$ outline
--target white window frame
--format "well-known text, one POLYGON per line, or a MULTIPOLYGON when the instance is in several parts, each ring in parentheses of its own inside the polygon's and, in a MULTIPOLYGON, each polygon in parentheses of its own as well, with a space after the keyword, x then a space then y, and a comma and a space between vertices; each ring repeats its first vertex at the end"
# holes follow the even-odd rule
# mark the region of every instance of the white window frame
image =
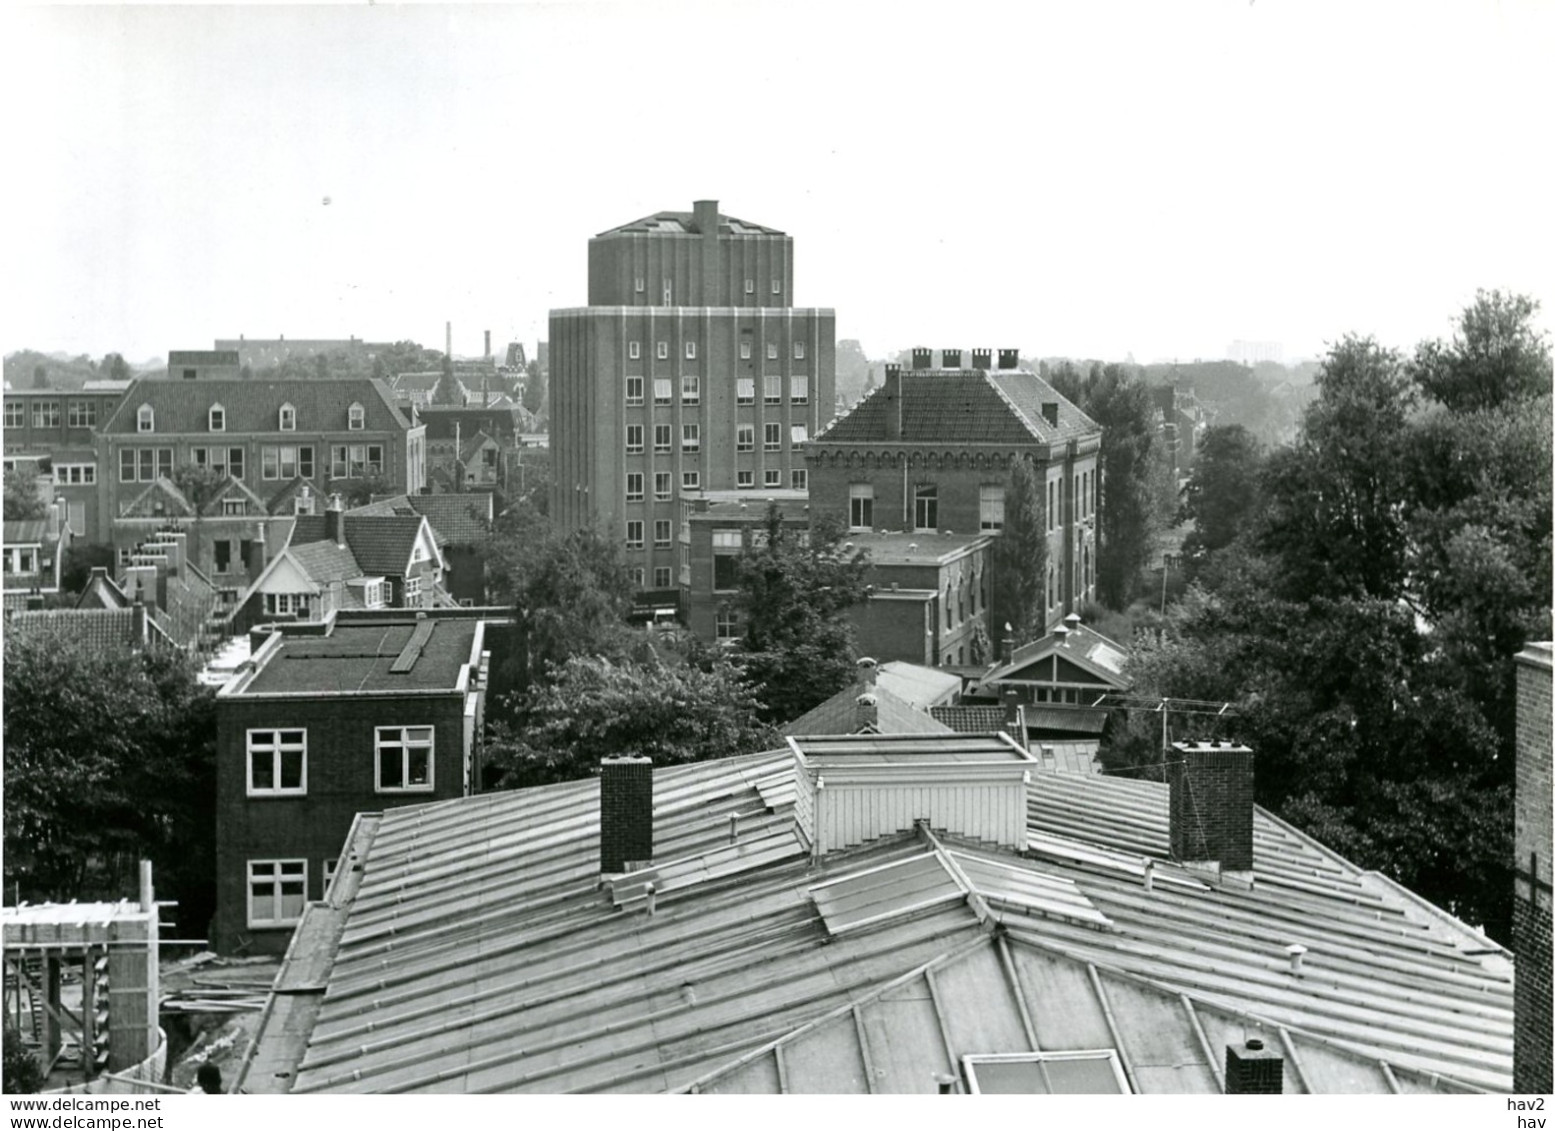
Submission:
POLYGON ((658 590, 665 590, 671 588, 673 583, 673 572, 671 566, 655 566, 654 571, 654 588, 658 590))
POLYGON ((288 727, 248 728, 245 735, 245 761, 246 795, 250 797, 293 797, 307 795, 307 728, 288 727), (271 780, 277 783, 281 781, 282 757, 289 753, 301 753, 299 785, 295 787, 274 786, 270 787, 256 787, 254 780, 254 757, 266 753, 271 755, 271 780), (301 739, 285 740, 281 735, 299 734, 301 739), (270 741, 256 741, 256 736, 271 736, 270 741))
POLYGON ((365 430, 365 407, 359 403, 353 403, 348 410, 348 430, 357 431, 365 430))
POLYGON ((300 919, 308 898, 307 861, 304 857, 303 858, 247 860, 246 912, 247 925, 250 929, 294 926, 300 919), (256 915, 254 892, 255 884, 267 878, 273 886, 270 894, 272 917, 267 918, 256 915), (283 915, 284 885, 290 883, 301 883, 301 896, 296 917, 283 915), (255 874, 260 869, 268 869, 268 876, 255 874))
POLYGON ((1005 487, 999 484, 985 484, 980 487, 979 494, 980 528, 984 531, 1001 531, 1004 525, 1005 503, 1005 487))
POLYGON ((802 423, 796 423, 791 425, 791 435, 790 440, 791 446, 802 445, 807 442, 807 426, 802 423))
POLYGON ((1097 1049, 1093 1050, 980 1054, 967 1054, 962 1056, 964 1074, 970 1094, 982 1094, 976 1071, 978 1064, 1011 1063, 1038 1063, 1072 1060, 1096 1060, 1105 1062, 1111 1069, 1119 1094, 1133 1094, 1116 1049, 1097 1049))
POLYGON ((682 472, 682 488, 685 490, 700 490, 700 474, 698 470, 688 470, 682 472))
POLYGON ((643 472, 628 472, 626 475, 625 502, 644 502, 645 486, 645 477, 643 472))
POLYGON ((695 360, 697 355, 697 348, 695 340, 689 340, 685 342, 685 358, 688 360, 695 360))
POLYGON ((33 401, 33 428, 38 429, 56 429, 60 427, 62 417, 59 399, 33 401))
POLYGON ((808 375, 792 375, 790 379, 790 404, 803 405, 808 403, 808 375))
POLYGON ((794 360, 803 360, 805 357, 805 347, 803 342, 797 340, 793 342, 792 356, 794 360))
POLYGON ((700 450, 700 423, 683 423, 681 445, 682 451, 689 452, 696 452, 700 450))
POLYGON ((143 404, 137 408, 137 433, 144 433, 154 432, 155 416, 154 408, 148 404, 143 404))
POLYGON ((768 405, 781 405, 782 393, 782 375, 770 374, 764 377, 764 403, 768 405))
POLYGON ((763 451, 779 451, 781 447, 781 424, 776 422, 768 422, 764 424, 763 441, 763 451))
POLYGON ((296 421, 296 414, 295 407, 289 403, 285 403, 278 409, 278 430, 285 432, 295 431, 296 421))
POLYGON ((768 360, 777 360, 778 356, 778 347, 776 342, 768 342, 766 350, 766 355, 768 360))
POLYGON ((374 739, 374 793, 385 794, 430 793, 435 792, 435 728, 427 724, 411 726, 375 726, 374 739), (401 785, 385 785, 383 779, 383 755, 397 748, 401 757, 401 785), (418 784, 409 784, 411 752, 423 750, 426 756, 426 781, 418 784), (417 737, 411 737, 411 732, 417 732, 417 737))
POLYGON ((625 377, 625 403, 629 406, 639 406, 644 404, 644 387, 645 377, 638 375, 625 377))
POLYGON ((97 468, 96 464, 61 464, 55 463, 54 468, 55 485, 94 485, 97 481, 96 472, 97 468))
POLYGON ((226 413, 223 405, 217 403, 210 406, 208 410, 208 432, 225 432, 226 413))
POLYGON ((644 450, 644 433, 645 427, 642 423, 626 425, 625 450, 627 454, 641 454, 644 450))
POLYGON ((755 401, 755 378, 745 378, 737 378, 737 405, 753 405, 755 401))
POLYGON ((667 548, 672 544, 673 535, 672 520, 664 519, 655 519, 653 530, 653 544, 655 548, 667 548))
POLYGON ((740 635, 738 612, 728 608, 719 608, 715 614, 715 638, 719 641, 729 641, 738 639, 740 635))
POLYGON ((635 293, 645 293, 645 277, 641 276, 636 276, 634 280, 634 289, 635 293))
POLYGON ((755 448, 755 435, 754 424, 737 424, 736 452, 753 452, 755 448))
POLYGON ((872 483, 854 483, 849 485, 849 529, 854 531, 873 530, 873 517, 874 487, 872 483))
POLYGON ((781 488, 782 484, 782 472, 780 468, 767 468, 764 471, 763 487, 768 489, 781 488))
POLYGON ((645 588, 646 572, 645 567, 631 567, 630 574, 632 584, 639 590, 645 588))
POLYGON ((97 421, 97 403, 92 400, 71 399, 67 404, 66 416, 67 426, 71 428, 95 428, 97 421))
POLYGON ((700 379, 698 375, 692 374, 682 375, 681 384, 681 403, 685 405, 695 405, 700 403, 700 379))
POLYGON ((654 405, 659 406, 667 406, 672 403, 674 390, 671 378, 664 378, 655 378, 653 383, 654 387, 654 405))
POLYGON ((775 277, 771 279, 771 294, 778 294, 782 293, 782 283, 780 278, 775 277))
POLYGON ((673 472, 655 471, 654 497, 656 501, 667 501, 672 498, 673 490, 673 472))
POLYGON ((422 578, 418 575, 405 578, 403 586, 403 597, 402 606, 411 608, 412 602, 420 602, 422 578))
POLYGON ((26 427, 26 417, 25 404, 20 401, 5 401, 4 406, 4 429, 19 429, 26 427))
POLYGON ((746 278, 744 281, 744 293, 748 295, 753 295, 755 292, 754 278, 746 278))
POLYGON ((665 340, 661 340, 656 343, 656 357, 660 360, 667 360, 669 356, 669 343, 665 340))
POLYGON ((640 360, 641 356, 641 344, 639 340, 630 340, 628 343, 628 358, 631 360, 640 360))
POLYGON ((737 489, 754 489, 754 470, 738 470, 736 474, 737 476, 737 489))
POLYGON ((666 423, 655 423, 654 428, 654 453, 670 453, 673 449, 673 425, 666 423))
POLYGON ((807 472, 807 468, 796 468, 791 470, 791 489, 796 490, 808 490, 807 472))
POLYGON ((743 360, 750 360, 752 356, 752 343, 748 340, 742 340, 740 344, 740 358, 743 360))
POLYGON ((626 525, 626 548, 630 550, 640 550, 644 548, 645 540, 645 524, 643 520, 627 520, 626 525))

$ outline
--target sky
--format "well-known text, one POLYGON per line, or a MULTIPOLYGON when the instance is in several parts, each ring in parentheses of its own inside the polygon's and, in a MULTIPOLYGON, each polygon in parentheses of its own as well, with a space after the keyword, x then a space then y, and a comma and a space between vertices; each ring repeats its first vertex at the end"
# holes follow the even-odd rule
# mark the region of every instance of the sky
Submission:
POLYGON ((1555 55, 1555 3, 1236 2, 1004 4, 640 0, 630 4, 8 7, 0 17, 4 210, 0 210, 0 348, 126 355, 132 362, 237 336, 408 338, 439 349, 450 320, 457 355, 544 338, 548 309, 585 304, 587 239, 643 215, 715 198, 726 213, 783 230, 795 239, 795 303, 836 309, 838 339, 858 338, 872 358, 914 346, 1019 347, 1024 355, 1183 360, 1223 357, 1233 339, 1279 342, 1286 360, 1315 356, 1348 331, 1403 348, 1452 333, 1452 320, 1480 287, 1527 292, 1554 309, 1548 60, 1555 55))

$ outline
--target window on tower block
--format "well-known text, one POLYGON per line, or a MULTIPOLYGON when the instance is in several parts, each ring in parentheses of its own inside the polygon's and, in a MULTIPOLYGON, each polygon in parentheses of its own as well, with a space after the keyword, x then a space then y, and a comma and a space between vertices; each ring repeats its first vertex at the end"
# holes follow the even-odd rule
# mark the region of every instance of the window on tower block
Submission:
POLYGON ((692 471, 686 471, 682 473, 682 487, 686 490, 700 490, 700 476, 699 471, 692 471))
POLYGON ((700 380, 698 375, 683 375, 682 380, 681 399, 683 404, 690 405, 698 404, 700 399, 700 380))
POLYGON ((698 451, 700 447, 700 425, 696 423, 687 423, 682 425, 682 450, 689 452, 698 451))
POLYGON ((771 405, 780 404, 782 393, 782 377, 778 375, 767 375, 764 380, 764 403, 771 405))
POLYGON ((754 451, 755 443, 755 430, 753 424, 737 424, 736 448, 737 452, 749 452, 754 451))
POLYGON ((750 405, 754 403, 754 387, 755 383, 753 378, 738 378, 737 383, 737 405, 750 405))
POLYGON ((672 472, 654 472, 654 496, 657 501, 666 501, 670 499, 672 494, 672 472))
POLYGON ((634 472, 626 474, 626 502, 639 502, 644 500, 644 474, 640 472, 634 472))
POLYGON ((629 424, 626 428, 626 454, 641 454, 644 450, 644 424, 629 424))
POLYGON ((671 545, 672 527, 670 520, 664 519, 654 520, 654 547, 659 548, 665 548, 671 545))
POLYGON ((654 405, 668 406, 671 402, 672 396, 672 381, 668 378, 655 378, 654 383, 654 405))
POLYGON ((669 353, 669 346, 667 341, 658 341, 656 347, 656 355, 658 359, 663 360, 668 359, 669 353))
POLYGON ((626 524, 626 548, 631 549, 642 549, 644 545, 644 522, 640 520, 629 520, 626 524))
POLYGON ((672 587, 672 571, 670 566, 656 566, 653 573, 654 585, 655 589, 663 590, 672 587))
POLYGON ((737 489, 754 489, 754 470, 739 470, 736 474, 737 479, 736 482, 737 489))
POLYGON ((781 425, 777 423, 765 423, 764 428, 764 450, 771 451, 778 451, 781 446, 781 425))
POLYGON ((644 378, 640 376, 627 376, 626 381, 626 405, 631 406, 641 406, 644 402, 644 378))
POLYGON ((791 488, 795 490, 807 490, 807 469, 800 468, 791 470, 791 488))
POLYGON ((808 386, 807 375, 797 375, 790 378, 790 399, 793 404, 808 404, 808 386))
POLYGON ((250 730, 246 731, 248 764, 247 795, 252 796, 301 795, 306 794, 306 731, 302 729, 284 730, 250 730))
POLYGON ((654 424, 654 452, 659 453, 669 453, 672 448, 672 426, 668 424, 654 424))
POLYGON ((740 358, 743 360, 749 360, 752 356, 752 343, 748 340, 742 340, 740 344, 740 358))
POLYGON ((763 486, 767 488, 780 488, 782 484, 782 472, 780 468, 769 468, 764 470, 763 486))

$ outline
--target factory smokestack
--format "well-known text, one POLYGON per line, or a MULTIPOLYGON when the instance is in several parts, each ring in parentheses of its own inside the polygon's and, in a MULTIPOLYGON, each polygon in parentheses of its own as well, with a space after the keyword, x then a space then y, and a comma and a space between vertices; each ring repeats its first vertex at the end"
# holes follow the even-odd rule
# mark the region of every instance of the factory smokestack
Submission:
POLYGON ((487 359, 491 358, 491 332, 489 329, 484 331, 484 350, 483 357, 487 359))
POLYGON ((450 361, 452 360, 451 337, 451 320, 445 323, 445 355, 450 361))

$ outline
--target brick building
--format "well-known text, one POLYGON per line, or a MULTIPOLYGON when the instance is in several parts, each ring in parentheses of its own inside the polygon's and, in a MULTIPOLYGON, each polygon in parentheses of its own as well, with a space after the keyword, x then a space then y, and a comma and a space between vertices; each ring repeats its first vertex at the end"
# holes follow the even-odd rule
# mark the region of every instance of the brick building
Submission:
POLYGON ((1514 894, 1513 919, 1513 949, 1516 956, 1514 1072, 1514 1090, 1521 1093, 1548 1093, 1552 1091, 1552 944, 1551 915, 1552 807, 1552 643, 1530 643, 1517 657, 1517 701, 1514 894))
POLYGON ((99 523, 98 485, 102 477, 95 446, 96 431, 111 417, 132 382, 101 382, 91 389, 4 391, 4 463, 7 470, 30 466, 52 476, 57 497, 65 499, 70 524, 77 537, 91 538, 99 523))
POLYGON ((998 533, 1004 523, 1004 493, 1011 460, 1030 460, 1045 491, 1044 512, 1048 536, 1047 627, 1052 627, 1094 592, 1100 428, 1036 374, 1018 368, 1016 350, 1001 350, 995 370, 991 350, 972 350, 970 367, 963 367, 961 350, 944 350, 937 367, 931 349, 914 349, 912 370, 888 364, 883 383, 809 442, 805 452, 813 514, 833 514, 855 531, 998 533))
POLYGON ((648 535, 659 523, 679 520, 679 500, 705 490, 805 490, 807 477, 801 451, 833 414, 835 314, 830 309, 793 306, 793 240, 784 233, 718 213, 717 201, 699 201, 692 212, 662 212, 603 233, 589 242, 588 307, 552 310, 548 345, 551 445, 555 452, 552 516, 567 530, 598 520, 624 542, 628 564, 640 588, 651 588, 655 574, 678 575, 685 562, 676 543, 653 545, 648 535))
MULTIPOLYGON (((217 471, 239 487, 224 484, 219 519, 247 521, 236 541, 254 541, 256 524, 276 512, 294 513, 291 498, 306 484, 314 496, 344 493, 374 477, 392 492, 415 493, 426 484, 425 428, 399 411, 383 382, 370 379, 264 381, 211 379, 194 382, 138 380, 126 393, 97 436, 98 520, 88 540, 124 547, 137 541, 140 531, 116 529, 129 518, 195 522, 209 502, 194 515, 175 516, 177 498, 156 511, 156 498, 148 498, 132 517, 130 511, 153 484, 170 482, 176 468, 191 464, 217 471)), ((202 537, 192 552, 197 565, 214 577, 228 572, 202 537)), ((245 573, 239 584, 254 579, 245 573)))
POLYGON ((283 952, 306 901, 323 897, 357 813, 470 795, 479 770, 475 763, 484 703, 482 656, 489 610, 449 610, 419 616, 388 610, 338 614, 322 624, 284 626, 270 633, 256 649, 249 665, 217 695, 217 911, 211 939, 220 954, 283 952))
POLYGON ((968 667, 981 670, 991 657, 987 653, 988 553, 991 535, 953 533, 912 533, 856 532, 846 544, 869 554, 870 567, 867 578, 873 588, 866 602, 849 610, 861 653, 882 660, 945 667, 968 667))

